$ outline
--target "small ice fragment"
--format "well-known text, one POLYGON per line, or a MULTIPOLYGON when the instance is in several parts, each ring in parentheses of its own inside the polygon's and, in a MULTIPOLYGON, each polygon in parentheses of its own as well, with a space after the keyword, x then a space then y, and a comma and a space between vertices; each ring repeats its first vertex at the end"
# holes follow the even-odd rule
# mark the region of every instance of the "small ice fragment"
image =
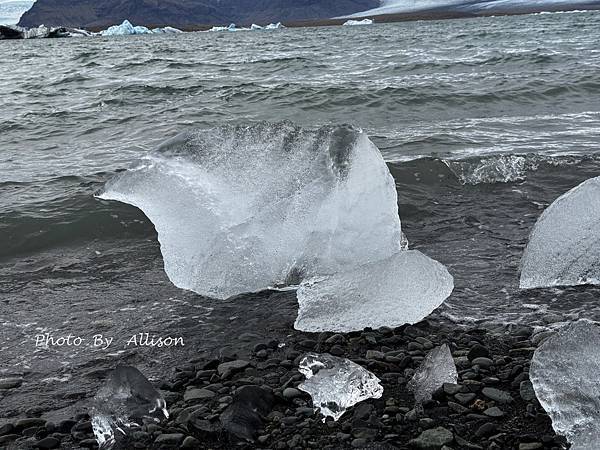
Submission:
POLYGON ((583 182, 557 199, 542 213, 534 227, 522 259, 520 287, 524 289, 565 285, 600 284, 600 239, 598 239, 598 230, 600 226, 600 176, 583 182))
POLYGON ((414 393, 416 403, 419 404, 431 399, 433 392, 439 388, 445 383, 456 383, 458 379, 458 375, 455 363, 447 343, 435 348, 428 353, 417 370, 412 378, 407 385, 408 389, 414 393))
POLYGON ((110 449, 117 443, 122 443, 130 428, 136 426, 140 426, 145 422, 158 422, 169 417, 164 398, 138 369, 130 366, 119 365, 110 375, 106 382, 98 392, 94 399, 90 414, 92 418, 92 426, 95 437, 101 450, 110 449))
POLYGON ((551 419, 553 428, 557 434, 564 435, 572 445, 570 450, 597 450, 600 440, 600 330, 592 321, 580 320, 564 327, 556 334, 546 339, 536 350, 532 358, 529 376, 538 400, 551 419))
POLYGON ((299 330, 314 332, 324 331, 345 332, 361 330, 366 327, 397 326, 407 323, 416 323, 428 315, 448 297, 453 289, 453 278, 442 264, 415 250, 399 251, 389 258, 348 271, 321 277, 315 277, 302 282, 297 292, 299 311, 294 327, 299 330))
POLYGON ((383 387, 379 384, 380 380, 373 374, 359 365, 347 359, 325 354, 308 353, 301 361, 299 365, 299 370, 307 379, 297 388, 311 395, 315 409, 320 408, 322 415, 331 417, 336 421, 343 415, 346 410, 357 403, 370 398, 380 398, 383 393, 383 387))

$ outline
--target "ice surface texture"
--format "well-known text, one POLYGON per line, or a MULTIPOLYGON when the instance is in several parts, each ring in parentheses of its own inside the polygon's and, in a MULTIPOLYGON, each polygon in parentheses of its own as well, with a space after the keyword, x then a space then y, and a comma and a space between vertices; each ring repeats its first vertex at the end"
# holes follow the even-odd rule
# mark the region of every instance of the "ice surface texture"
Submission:
POLYGON ((331 417, 335 420, 339 419, 347 409, 359 402, 371 398, 380 398, 383 393, 383 387, 379 384, 380 380, 373 374, 359 365, 347 359, 325 354, 308 353, 300 362, 299 370, 307 379, 297 387, 311 396, 314 408, 319 408, 322 415, 331 417))
POLYGON ((572 445, 571 450, 597 450, 600 439, 600 329, 590 321, 580 320, 561 329, 559 333, 549 338, 535 351, 530 368, 530 378, 539 401, 552 420, 553 427, 557 434, 564 435, 572 445))
POLYGON ((457 369, 454 360, 447 344, 435 348, 428 353, 411 379, 408 384, 408 389, 414 393, 416 403, 420 404, 427 400, 431 400, 433 392, 439 388, 445 383, 456 383, 458 379, 457 369))
POLYGON ((301 284, 297 292, 299 311, 294 327, 300 330, 314 332, 325 331, 346 332, 370 327, 375 328, 392 324, 415 323, 421 320, 435 309, 449 296, 453 289, 453 279, 444 266, 418 251, 406 250, 397 253, 386 259, 362 266, 350 271, 337 273, 333 275, 308 279, 301 284))
POLYGON ((266 124, 244 127, 226 127, 183 134, 166 143, 135 169, 121 174, 108 183, 100 197, 130 203, 142 209, 157 228, 168 277, 178 286, 204 295, 219 298, 297 282, 299 276, 335 273, 362 262, 377 261, 399 251, 400 231, 394 182, 378 150, 362 132, 350 127, 325 127, 315 131, 306 130, 285 123, 274 125, 266 124))
POLYGON ((113 448, 117 444, 122 444, 122 437, 128 434, 128 429, 133 426, 140 426, 144 420, 152 422, 158 422, 169 417, 164 398, 152 385, 140 371, 132 366, 119 365, 111 374, 104 385, 98 392, 94 399, 90 414, 92 418, 92 427, 97 441, 101 450, 113 448))
POLYGON ((600 177, 587 180, 554 201, 542 214, 535 225, 523 256, 520 283, 520 288, 531 288, 561 285, 600 284, 600 177))
POLYGON ((420 320, 440 304, 453 290, 452 278, 443 266, 416 251, 404 252, 406 241, 401 232, 395 183, 378 149, 363 132, 350 126, 329 126, 310 131, 287 123, 263 123, 250 126, 228 126, 182 134, 168 141, 134 168, 109 181, 100 197, 129 203, 142 209, 156 227, 167 274, 175 285, 208 296, 221 299, 245 292, 302 284, 299 294, 301 310, 296 326, 303 330, 353 330, 382 325, 394 326, 420 320))

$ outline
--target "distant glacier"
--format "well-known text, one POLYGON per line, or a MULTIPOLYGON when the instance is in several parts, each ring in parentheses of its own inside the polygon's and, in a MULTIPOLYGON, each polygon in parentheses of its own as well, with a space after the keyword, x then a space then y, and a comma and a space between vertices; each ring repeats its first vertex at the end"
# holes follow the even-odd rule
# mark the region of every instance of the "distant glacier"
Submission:
POLYGON ((600 0, 534 0, 525 2, 521 0, 383 0, 380 7, 346 16, 347 18, 394 14, 413 13, 429 11, 435 11, 454 12, 466 14, 505 14, 529 12, 555 11, 561 9, 568 10, 592 8, 596 9, 600 7, 600 0))
POLYGON ((18 23, 20 18, 23 13, 31 8, 35 0, 0 0, 0 25, 10 25, 18 23))

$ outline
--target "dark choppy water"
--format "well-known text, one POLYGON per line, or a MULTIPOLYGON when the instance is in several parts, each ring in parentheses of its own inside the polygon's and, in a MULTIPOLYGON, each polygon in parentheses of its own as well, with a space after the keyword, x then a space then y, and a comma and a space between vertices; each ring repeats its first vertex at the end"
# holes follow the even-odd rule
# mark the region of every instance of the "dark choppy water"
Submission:
POLYGON ((88 390, 116 359, 125 359, 163 377, 176 361, 208 351, 272 336, 285 340, 295 316, 294 294, 255 295, 218 303, 173 287, 165 275, 154 228, 140 211, 123 204, 97 200, 92 195, 107 179, 165 139, 189 127, 207 127, 229 122, 289 120, 306 126, 351 123, 364 128, 383 153, 397 182, 402 226, 412 246, 445 264, 455 278, 455 292, 435 315, 462 322, 543 324, 570 317, 600 318, 596 288, 586 287, 520 292, 517 287, 520 258, 530 230, 543 208, 565 191, 600 171, 600 14, 592 12, 348 27, 229 33, 191 33, 186 35, 1 42, 0 52, 0 376, 22 374, 27 382, 18 394, 0 393, 0 404, 5 416, 33 408, 62 407, 94 393, 88 390), (119 341, 107 351, 84 348, 35 348, 33 336, 42 332, 89 337, 98 332, 119 341), (137 331, 185 336, 189 345, 182 349, 125 349, 122 342, 137 331))

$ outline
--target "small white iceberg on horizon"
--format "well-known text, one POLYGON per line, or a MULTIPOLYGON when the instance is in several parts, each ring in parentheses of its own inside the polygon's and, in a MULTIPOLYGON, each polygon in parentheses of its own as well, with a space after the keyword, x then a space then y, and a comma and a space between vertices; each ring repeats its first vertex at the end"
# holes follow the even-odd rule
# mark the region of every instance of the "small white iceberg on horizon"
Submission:
POLYGON ((258 25, 253 23, 249 28, 243 27, 238 28, 235 23, 232 23, 228 26, 214 26, 206 32, 220 32, 227 31, 231 32, 240 31, 249 31, 268 30, 281 29, 286 27, 280 22, 276 23, 271 23, 265 26, 258 25))
POLYGON ((375 22, 371 19, 365 18, 367 19, 359 20, 352 20, 352 19, 347 21, 342 24, 344 26, 354 26, 371 25, 375 22))

